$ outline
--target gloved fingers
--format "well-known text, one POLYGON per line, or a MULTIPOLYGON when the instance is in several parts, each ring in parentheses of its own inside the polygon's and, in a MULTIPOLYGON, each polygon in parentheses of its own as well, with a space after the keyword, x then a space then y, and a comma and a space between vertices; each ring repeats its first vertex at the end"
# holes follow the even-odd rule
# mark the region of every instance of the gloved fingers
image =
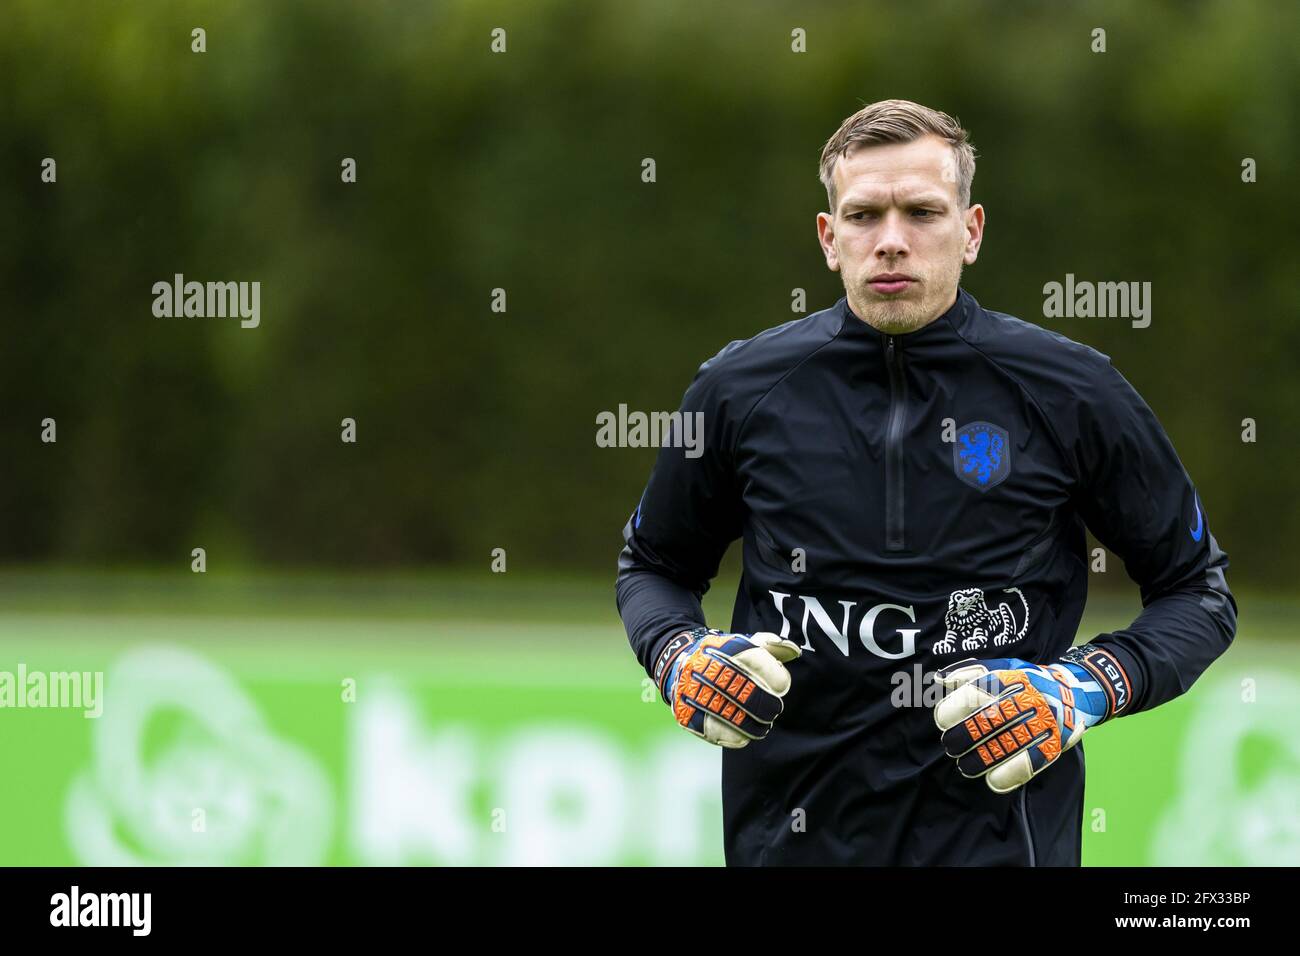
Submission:
POLYGON ((935 674, 935 681, 949 691, 953 690, 965 683, 988 672, 983 663, 972 659, 966 659, 939 669, 935 674))
POLYGON ((935 680, 947 689, 951 690, 964 683, 988 673, 1003 671, 1013 671, 1034 666, 1020 659, 1006 658, 978 660, 970 658, 946 666, 936 671, 935 680))
POLYGON ((774 634, 763 632, 750 637, 733 634, 715 634, 703 639, 698 647, 682 665, 675 684, 674 715, 678 723, 707 740, 725 747, 743 747, 751 740, 764 738, 783 709, 782 697, 791 687, 791 677, 781 661, 799 657, 799 646, 774 634))
POLYGON ((988 785, 996 792, 1006 792, 1021 785, 1057 757, 1062 749, 1060 731, 1048 706, 1039 693, 1031 688, 1020 693, 1007 695, 944 733, 943 742, 946 754, 956 757, 959 771, 969 779, 989 774, 988 785))
POLYGON ((752 738, 744 735, 728 723, 709 713, 704 720, 705 739, 714 744, 730 749, 738 749, 747 745, 752 738))
POLYGON ((780 701, 775 699, 789 689, 789 673, 764 649, 757 647, 744 635, 719 635, 705 639, 691 661, 694 668, 711 684, 764 719, 770 719, 780 712, 780 701), (742 674, 760 693, 735 679, 742 674), (784 689, 778 694, 773 684, 784 689), (750 697, 756 698, 751 706, 750 697), (761 698, 774 698, 765 701, 761 698))
MULTIPOLYGON (((1002 669, 992 670, 982 666, 978 673, 973 667, 964 669, 962 676, 966 679, 949 692, 935 712, 936 723, 943 729, 956 723, 975 711, 997 699, 1013 693, 1020 693, 1032 684, 1031 675, 1021 670, 1002 669), (965 713, 958 713, 962 707, 966 707, 965 713), (941 717, 947 724, 940 723, 941 717), (954 702, 944 706, 950 700, 954 702)), ((995 662, 981 662, 986 664, 995 662)))
POLYGON ((959 685, 935 705, 934 712, 935 723, 940 730, 946 731, 959 725, 998 699, 998 692, 990 689, 977 679, 959 685))
POLYGON ((940 670, 936 677, 950 692, 935 706, 935 721, 941 732, 945 754, 956 758, 959 771, 967 778, 983 777, 992 791, 1005 794, 1020 787, 1058 757, 1063 748, 1061 730, 1049 700, 1054 687, 1052 675, 1021 659, 963 660, 940 670))
POLYGON ((1009 793, 1026 783, 1047 763, 1043 762, 1035 768, 1034 751, 1022 750, 1003 762, 996 764, 985 776, 985 780, 990 789, 997 793, 1009 793))
MULTIPOLYGON (((768 690, 746 667, 725 653, 728 648, 745 649, 773 668, 785 669, 761 649, 751 647, 743 638, 717 646, 706 647, 693 656, 678 678, 677 705, 698 708, 717 715, 752 738, 765 736, 771 724, 784 708, 780 697, 768 690)), ((678 714, 678 723, 684 723, 683 714, 678 714)), ((788 673, 784 685, 788 688, 788 673)))
POLYGON ((1045 699, 1039 690, 1023 681, 1010 682, 1018 672, 1001 672, 1001 675, 989 675, 962 686, 936 707, 936 723, 941 719, 948 721, 946 727, 941 724, 943 744, 947 755, 957 757, 989 741, 1011 733, 1011 737, 1000 742, 1007 753, 1029 744, 1055 728, 1055 720, 1045 699), (951 701, 951 708, 944 707, 951 701))
MULTIPOLYGON (((1053 740, 1059 741, 1059 735, 1055 733, 1054 726, 1039 719, 1033 714, 1022 714, 989 733, 982 733, 972 742, 970 730, 963 726, 951 729, 945 737, 945 753, 956 758, 959 770, 967 777, 979 776, 1023 752, 1035 752, 1045 747, 1051 750, 1053 740)), ((972 719, 978 721, 984 712, 972 719)))
POLYGON ((731 656, 730 659, 737 668, 752 677, 761 688, 778 697, 785 696, 791 685, 791 675, 784 665, 771 654, 767 646, 760 646, 747 649, 731 656))
POLYGON ((771 655, 779 662, 786 663, 801 656, 802 650, 800 646, 794 642, 769 632, 758 632, 749 636, 750 641, 755 644, 766 648, 771 655))
POLYGON ((764 738, 773 726, 771 720, 760 720, 701 683, 692 681, 679 695, 674 705, 674 718, 686 729, 712 743, 731 748, 742 747, 751 740, 764 738))

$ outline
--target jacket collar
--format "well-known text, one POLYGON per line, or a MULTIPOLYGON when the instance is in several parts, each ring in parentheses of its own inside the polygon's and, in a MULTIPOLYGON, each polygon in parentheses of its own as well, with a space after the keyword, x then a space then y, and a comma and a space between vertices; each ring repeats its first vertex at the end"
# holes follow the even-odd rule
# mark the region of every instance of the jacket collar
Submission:
MULTIPOLYGON (((977 301, 964 289, 959 286, 955 301, 945 312, 919 329, 893 336, 896 345, 908 351, 920 346, 953 340, 979 307, 977 301)), ((883 346, 889 335, 873 328, 853 312, 848 303, 847 296, 842 296, 835 306, 842 318, 842 333, 850 338, 874 340, 883 346)))

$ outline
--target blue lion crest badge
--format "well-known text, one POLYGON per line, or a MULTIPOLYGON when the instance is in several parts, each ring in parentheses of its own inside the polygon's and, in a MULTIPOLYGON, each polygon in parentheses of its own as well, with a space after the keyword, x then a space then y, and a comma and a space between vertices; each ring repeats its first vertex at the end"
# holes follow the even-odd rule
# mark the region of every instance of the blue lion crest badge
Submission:
POLYGON ((980 491, 987 491, 1002 482, 1010 473, 1011 449, 1006 430, 988 422, 979 421, 964 425, 958 429, 953 447, 954 470, 958 478, 980 491))

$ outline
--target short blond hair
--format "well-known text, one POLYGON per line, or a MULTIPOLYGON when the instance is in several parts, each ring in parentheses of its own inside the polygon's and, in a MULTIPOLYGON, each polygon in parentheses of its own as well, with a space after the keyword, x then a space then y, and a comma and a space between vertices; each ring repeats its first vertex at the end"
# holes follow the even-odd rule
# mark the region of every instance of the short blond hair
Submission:
POLYGON ((975 150, 966 131, 953 116, 907 100, 891 99, 869 104, 845 120, 823 147, 820 164, 820 179, 826 190, 830 209, 833 214, 838 200, 833 174, 835 164, 841 156, 847 156, 852 147, 912 142, 928 134, 937 135, 953 148, 956 161, 957 191, 963 208, 969 206, 975 167, 975 150))

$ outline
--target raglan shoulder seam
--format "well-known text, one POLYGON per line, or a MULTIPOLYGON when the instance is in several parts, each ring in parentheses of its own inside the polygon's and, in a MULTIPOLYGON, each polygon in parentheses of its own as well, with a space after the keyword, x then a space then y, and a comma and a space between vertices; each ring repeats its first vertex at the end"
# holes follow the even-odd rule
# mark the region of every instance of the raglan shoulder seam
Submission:
POLYGON ((793 364, 756 398, 744 416, 736 430, 736 435, 730 452, 733 462, 740 443, 740 439, 752 416, 762 402, 780 385, 791 375, 823 349, 835 342, 843 331, 844 324, 842 320, 840 326, 823 342, 819 344, 793 364))

